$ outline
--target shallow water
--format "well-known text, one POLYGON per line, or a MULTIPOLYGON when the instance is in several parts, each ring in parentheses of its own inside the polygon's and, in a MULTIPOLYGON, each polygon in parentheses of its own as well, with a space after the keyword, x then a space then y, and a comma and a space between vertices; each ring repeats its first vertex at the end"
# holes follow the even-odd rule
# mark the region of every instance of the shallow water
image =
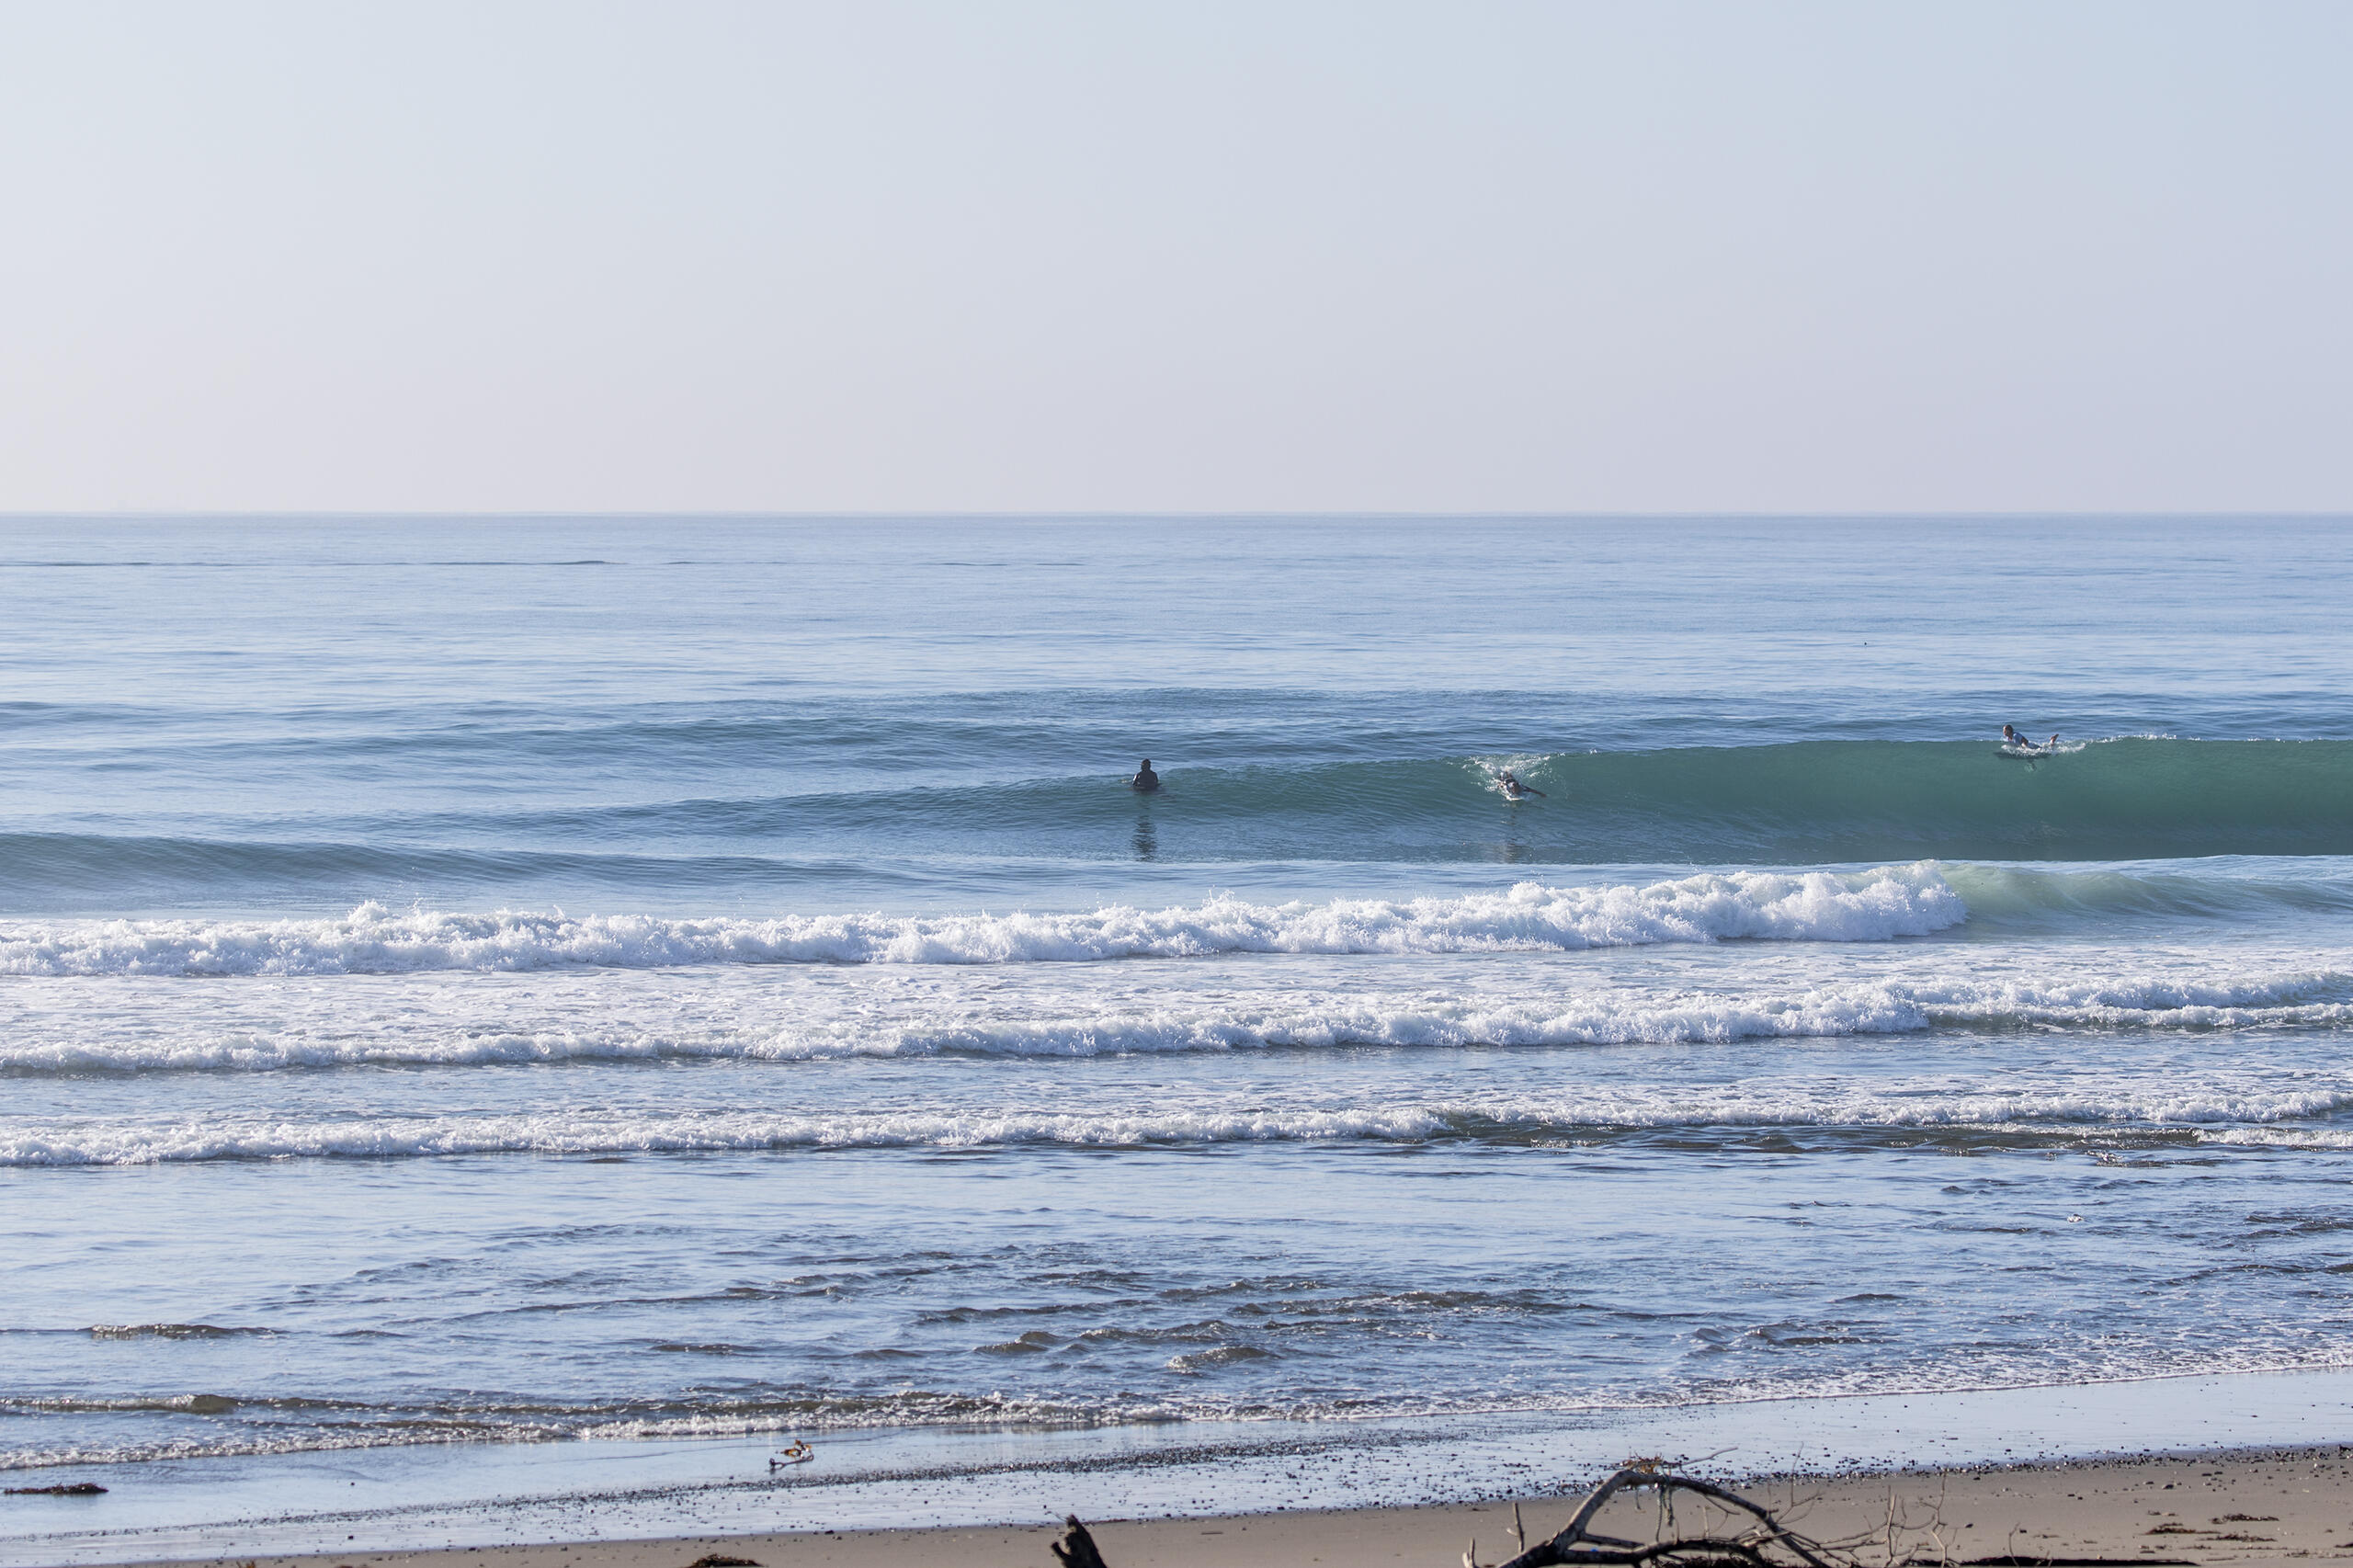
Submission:
POLYGON ((472 1438, 715 1437, 956 1426, 1525 1414, 2347 1365, 2353 1352, 2343 1185, 2353 1170, 2353 636, 2341 614, 2353 529, 2329 521, 807 521, 17 522, 0 529, 0 1464, 187 1462, 472 1438), (2031 763, 1997 753, 2002 721, 2064 742, 2031 763), (1120 781, 1148 751, 1167 787, 1141 800, 1120 781), (1492 780, 1506 766, 1545 796, 1506 803, 1492 780))

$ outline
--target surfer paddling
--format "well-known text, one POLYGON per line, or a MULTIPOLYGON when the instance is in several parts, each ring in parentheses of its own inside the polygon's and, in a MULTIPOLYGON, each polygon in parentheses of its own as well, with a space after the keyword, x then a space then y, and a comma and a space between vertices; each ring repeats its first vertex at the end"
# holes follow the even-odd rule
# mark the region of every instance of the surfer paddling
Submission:
POLYGON ((1139 770, 1129 781, 1129 788, 1139 793, 1150 793, 1157 791, 1160 787, 1160 778, 1153 769, 1151 760, 1147 757, 1142 759, 1139 770))
POLYGON ((2060 740, 2059 733, 2053 733, 2046 742, 2037 743, 2027 738, 2016 731, 2012 724, 2005 723, 2002 728, 2002 743, 2004 746, 2025 752, 2047 751, 2055 749, 2060 740))
POLYGON ((1508 769, 1499 773, 1498 785, 1506 799, 1517 800, 1529 796, 1544 799, 1542 792, 1522 784, 1508 769))

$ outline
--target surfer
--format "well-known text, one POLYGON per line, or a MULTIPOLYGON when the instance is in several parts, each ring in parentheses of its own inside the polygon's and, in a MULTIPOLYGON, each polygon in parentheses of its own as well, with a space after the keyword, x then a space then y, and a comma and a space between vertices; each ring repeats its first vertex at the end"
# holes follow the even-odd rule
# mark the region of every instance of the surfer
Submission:
POLYGON ((2005 723, 2002 728, 2002 745, 2027 753, 2032 753, 2055 750, 2061 737, 2054 732, 2046 742, 2039 743, 2029 740, 2016 731, 2012 724, 2005 723))
POLYGON ((1506 799, 1517 800, 1526 796, 1543 798, 1542 792, 1524 785, 1507 769, 1500 773, 1498 783, 1506 799))
POLYGON ((1142 759, 1139 771, 1129 780, 1130 788, 1138 793, 1149 793, 1157 791, 1160 787, 1159 776, 1153 769, 1150 758, 1142 759))

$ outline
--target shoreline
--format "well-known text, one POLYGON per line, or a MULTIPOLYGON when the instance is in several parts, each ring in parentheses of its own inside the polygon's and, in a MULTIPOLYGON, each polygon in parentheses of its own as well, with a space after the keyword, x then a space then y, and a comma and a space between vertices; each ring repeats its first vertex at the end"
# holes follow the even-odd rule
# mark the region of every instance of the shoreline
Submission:
MULTIPOLYGON (((2326 1447, 2140 1455, 1996 1467, 1750 1476, 1728 1481, 1822 1540, 1876 1535, 1894 1517, 1899 1548, 1960 1564, 1989 1558, 2244 1564, 2353 1559, 2353 1445, 2326 1447)), ((1413 1506, 1191 1513, 1157 1517, 1086 1519, 1110 1568, 1209 1568, 1375 1562, 1451 1566, 1475 1540, 1481 1564, 1497 1563, 1518 1550, 1507 1534, 1517 1501, 1531 1544, 1563 1524, 1586 1488, 1569 1485, 1504 1498, 1413 1506)), ((267 1568, 690 1568, 705 1555, 746 1559, 763 1568, 877 1568, 894 1563, 949 1561, 979 1568, 1052 1568, 1058 1520, 1033 1524, 722 1534, 691 1533, 617 1540, 580 1540, 391 1551, 324 1551, 258 1556, 231 1549, 205 1556, 147 1560, 149 1564, 267 1568)))
MULTIPOLYGON (((1222 1517, 1248 1521, 1381 1518, 1397 1529, 1452 1528, 1506 1504, 1577 1496, 1632 1455, 1710 1456, 1670 1462, 1710 1480, 1884 1497, 1888 1486, 1960 1485, 1966 1477, 2145 1472, 2150 1465, 2276 1466, 2290 1454, 2326 1471, 2330 1492, 2353 1489, 2353 1369, 1925 1394, 1859 1396, 1537 1415, 1017 1431, 900 1428, 817 1434, 814 1463, 770 1472, 772 1437, 358 1449, 278 1456, 59 1466, 9 1472, 17 1483, 97 1483, 108 1495, 0 1498, 0 1568, 229 1561, 387 1563, 452 1554, 479 1562, 681 1568, 712 1550, 776 1566, 759 1550, 730 1551, 725 1542, 760 1541, 789 1561, 827 1561, 813 1543, 954 1538, 1007 1553, 1066 1514, 1154 1529, 1222 1517)), ((2323 1541, 2300 1537, 2292 1550, 2325 1553, 2353 1539, 2353 1494, 2323 1541)), ((2075 1523, 2045 1510, 2031 1527, 2065 1540, 2075 1523)), ((2279 1509, 2217 1506, 2184 1528, 2235 1512, 2260 1516, 2279 1509)), ((2107 1555, 2147 1560, 2138 1542, 2107 1555)), ((1253 1522, 1254 1540, 1284 1533, 1253 1522)), ((1460 1540, 1437 1561, 1460 1561, 1460 1540)))

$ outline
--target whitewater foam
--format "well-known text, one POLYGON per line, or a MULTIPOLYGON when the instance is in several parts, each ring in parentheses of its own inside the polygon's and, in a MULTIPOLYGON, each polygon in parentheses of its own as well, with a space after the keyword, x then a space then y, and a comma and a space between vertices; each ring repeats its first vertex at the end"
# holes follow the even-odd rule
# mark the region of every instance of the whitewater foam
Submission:
POLYGON ((1523 982, 1504 994, 1414 982, 1351 990, 1290 980, 1195 991, 1118 985, 1051 987, 1027 997, 995 980, 952 974, 834 983, 816 974, 784 994, 756 973, 722 971, 722 991, 621 993, 590 976, 445 977, 435 986, 391 977, 290 981, 256 1004, 278 1016, 267 1029, 216 1008, 186 1014, 169 992, 110 997, 119 982, 93 978, 43 988, 42 1006, 0 1008, 0 1074, 26 1077, 155 1073, 263 1073, 381 1066, 453 1069, 611 1062, 786 1062, 866 1058, 1085 1059, 1170 1053, 1712 1044, 1755 1040, 1826 1040, 1938 1030, 2184 1034, 2227 1030, 2353 1031, 2353 972, 2279 958, 2261 966, 2158 953, 2139 955, 2146 969, 2117 972, 2112 953, 2088 955, 2079 971, 2005 977, 1945 968, 1949 950, 1922 949, 1912 971, 1857 980, 1713 972, 1703 986, 1616 983, 1607 972, 1523 982))
POLYGON ((1108 1104, 1071 1112, 1007 1106, 944 1109, 852 1108, 819 1112, 698 1108, 637 1112, 576 1108, 503 1115, 285 1116, 24 1123, 0 1130, 0 1166, 106 1165, 335 1159, 390 1160, 517 1153, 566 1155, 915 1148, 979 1149, 1051 1146, 1094 1148, 1373 1142, 1580 1140, 1622 1132, 1773 1129, 1857 1131, 1945 1131, 2010 1134, 2144 1130, 2197 1133, 2222 1142, 2331 1142, 2341 1135, 2326 1128, 2278 1128, 2353 1108, 2353 1086, 2332 1084, 2253 1087, 2244 1082, 2193 1078, 2173 1083, 2008 1091, 1948 1082, 1819 1088, 1788 1081, 1734 1082, 1698 1088, 1589 1085, 1553 1094, 1397 1096, 1336 1106, 1108 1104))
POLYGON ((1737 939, 1875 941, 1929 934, 1961 923, 1968 909, 1931 862, 1861 872, 1706 874, 1642 886, 1552 887, 1528 881, 1501 892, 1392 901, 1353 899, 1265 905, 1228 897, 1154 912, 1120 904, 1087 913, 897 916, 879 914, 688 919, 504 911, 487 914, 397 913, 369 903, 337 919, 254 922, 186 920, 17 922, 0 926, 0 974, 284 975, 467 970, 515 971, 572 966, 655 968, 719 963, 977 964, 1196 958, 1229 953, 1372 954, 1551 950, 1737 939))

